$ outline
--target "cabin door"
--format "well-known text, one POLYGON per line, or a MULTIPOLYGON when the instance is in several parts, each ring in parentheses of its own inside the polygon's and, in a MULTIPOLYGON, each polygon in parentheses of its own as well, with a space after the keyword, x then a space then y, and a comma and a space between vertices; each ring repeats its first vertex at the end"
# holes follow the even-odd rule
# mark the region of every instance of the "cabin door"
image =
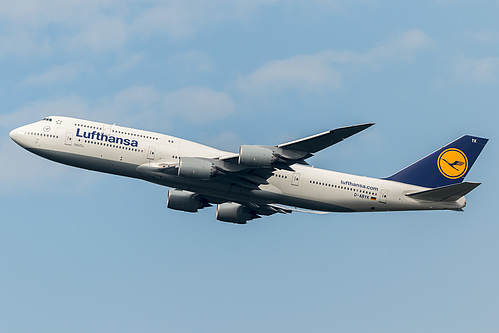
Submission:
POLYGON ((381 197, 379 198, 379 202, 382 203, 386 204, 387 202, 387 195, 388 191, 386 190, 381 190, 381 197))
POLYGON ((299 185, 299 181, 300 175, 299 173, 293 173, 292 180, 291 184, 294 186, 298 186, 299 185))
POLYGON ((65 141, 65 145, 67 145, 71 146, 72 144, 72 134, 71 132, 67 132, 66 134, 65 141))
POLYGON ((111 129, 112 125, 104 124, 103 124, 102 128, 104 135, 109 136, 111 133, 111 129))
POLYGON ((150 160, 154 160, 155 158, 156 148, 154 147, 149 147, 148 153, 148 157, 146 157, 150 160))

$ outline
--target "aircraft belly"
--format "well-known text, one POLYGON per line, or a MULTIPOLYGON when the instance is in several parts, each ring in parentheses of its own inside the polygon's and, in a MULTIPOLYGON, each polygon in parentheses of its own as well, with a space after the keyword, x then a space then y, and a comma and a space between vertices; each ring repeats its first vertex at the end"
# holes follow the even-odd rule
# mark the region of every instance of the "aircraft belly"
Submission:
POLYGON ((137 165, 136 164, 90 156, 60 151, 37 148, 29 148, 28 150, 35 154, 56 162, 80 168, 118 175, 139 178, 136 169, 137 165))
POLYGON ((291 197, 284 195, 280 195, 280 198, 278 199, 278 203, 290 206, 320 211, 333 212, 352 212, 357 211, 341 203, 325 202, 317 200, 312 200, 303 198, 295 197, 291 197))

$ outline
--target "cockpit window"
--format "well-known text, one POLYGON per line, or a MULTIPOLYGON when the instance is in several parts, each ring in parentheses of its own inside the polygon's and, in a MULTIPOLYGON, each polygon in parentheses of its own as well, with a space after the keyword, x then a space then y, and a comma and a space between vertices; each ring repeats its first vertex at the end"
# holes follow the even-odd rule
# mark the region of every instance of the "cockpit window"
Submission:
POLYGON ((50 118, 43 118, 42 121, 48 121, 52 122, 52 119, 50 118))

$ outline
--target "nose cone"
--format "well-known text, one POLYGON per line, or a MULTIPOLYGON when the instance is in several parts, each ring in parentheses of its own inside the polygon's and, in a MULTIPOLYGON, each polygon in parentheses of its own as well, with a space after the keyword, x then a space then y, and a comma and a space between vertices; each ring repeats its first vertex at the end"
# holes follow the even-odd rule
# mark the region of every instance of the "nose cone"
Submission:
POLYGON ((22 147, 26 149, 29 149, 30 147, 34 147, 36 142, 37 142, 37 138, 35 139, 33 138, 29 135, 27 135, 27 130, 29 130, 31 125, 26 125, 13 129, 9 134, 10 138, 17 144, 22 147))
POLYGON ((15 142, 17 143, 17 141, 16 141, 18 129, 16 129, 12 130, 9 134, 10 138, 15 142))

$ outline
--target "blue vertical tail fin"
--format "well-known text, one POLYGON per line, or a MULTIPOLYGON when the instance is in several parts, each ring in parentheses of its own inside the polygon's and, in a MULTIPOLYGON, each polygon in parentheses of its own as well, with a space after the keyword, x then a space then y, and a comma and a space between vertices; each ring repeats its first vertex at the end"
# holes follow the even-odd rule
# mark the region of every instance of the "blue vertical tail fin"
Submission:
POLYGON ((465 135, 452 142, 391 176, 385 179, 424 187, 433 188, 461 183, 464 179, 481 152, 488 140, 488 139, 465 135))

